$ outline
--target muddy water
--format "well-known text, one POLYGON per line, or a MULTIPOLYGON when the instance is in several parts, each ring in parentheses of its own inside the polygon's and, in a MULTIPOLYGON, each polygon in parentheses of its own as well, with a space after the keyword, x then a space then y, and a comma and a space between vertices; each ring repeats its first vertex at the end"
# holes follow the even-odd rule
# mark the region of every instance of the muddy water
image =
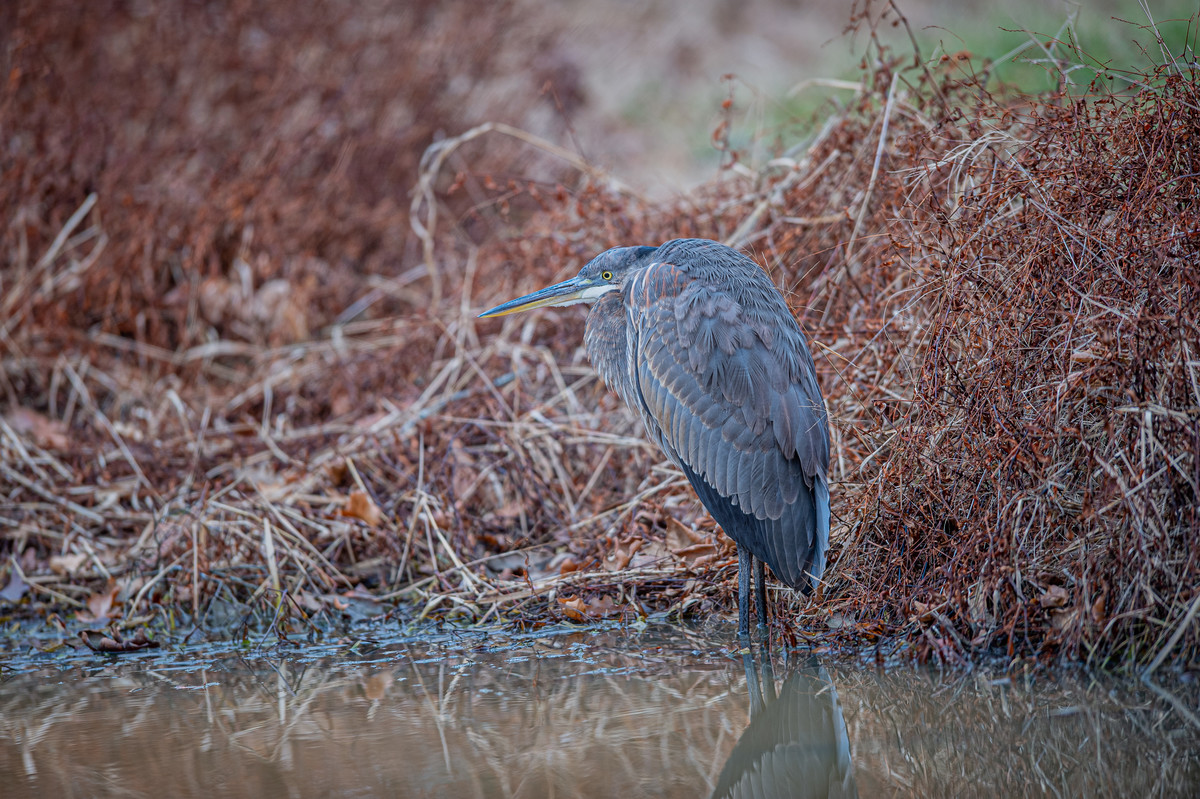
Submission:
POLYGON ((1122 683, 1088 674, 1013 676, 984 668, 950 675, 905 666, 886 670, 826 661, 799 652, 744 658, 725 640, 713 640, 675 629, 636 631, 610 629, 521 635, 468 633, 405 640, 381 629, 354 641, 267 650, 211 644, 116 658, 82 654, 6 658, 0 684, 0 796, 90 797, 235 796, 561 797, 836 796, 1200 796, 1200 732, 1188 719, 1200 694, 1193 684, 1176 680, 1165 694, 1139 683, 1122 683))

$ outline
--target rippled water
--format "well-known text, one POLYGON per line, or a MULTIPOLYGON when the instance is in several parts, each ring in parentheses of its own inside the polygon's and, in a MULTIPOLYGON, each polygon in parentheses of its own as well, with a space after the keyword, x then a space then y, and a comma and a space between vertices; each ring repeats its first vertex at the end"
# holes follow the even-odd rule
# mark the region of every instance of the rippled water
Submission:
POLYGON ((1163 690, 1081 674, 1014 677, 985 669, 945 675, 906 666, 885 671, 830 662, 798 652, 743 656, 731 645, 673 628, 643 630, 560 630, 531 635, 469 633, 414 639, 361 641, 266 652, 215 644, 115 658, 84 654, 8 660, 0 684, 0 792, 1 796, 256 796, 544 797, 851 796, 1200 796, 1200 732, 1188 719, 1200 693, 1188 682, 1163 690))

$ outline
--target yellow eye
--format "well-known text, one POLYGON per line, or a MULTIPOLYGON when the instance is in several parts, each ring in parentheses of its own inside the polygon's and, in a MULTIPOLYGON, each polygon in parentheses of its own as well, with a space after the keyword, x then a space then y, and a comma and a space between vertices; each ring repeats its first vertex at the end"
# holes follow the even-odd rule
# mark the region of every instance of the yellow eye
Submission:
POLYGON ((610 271, 604 271, 602 274, 602 279, 606 281, 611 281, 613 277, 613 273, 610 271))

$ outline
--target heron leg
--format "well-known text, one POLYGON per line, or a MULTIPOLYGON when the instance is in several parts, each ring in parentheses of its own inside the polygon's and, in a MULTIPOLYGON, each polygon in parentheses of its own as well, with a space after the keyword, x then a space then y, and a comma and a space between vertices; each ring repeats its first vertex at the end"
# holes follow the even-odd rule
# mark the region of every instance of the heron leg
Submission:
POLYGON ((751 720, 755 720, 765 707, 763 691, 760 687, 759 673, 753 650, 748 647, 742 652, 743 665, 750 698, 750 710, 751 720))
POLYGON ((776 690, 772 659, 769 644, 769 639, 764 639, 761 646, 762 670, 762 684, 761 688, 763 697, 764 706, 773 703, 778 697, 776 690))
POLYGON ((758 622, 758 629, 761 639, 765 641, 768 639, 768 621, 765 585, 764 562, 752 556, 754 576, 756 607, 758 622))
POLYGON ((749 619, 751 584, 750 584, 752 564, 755 560, 753 556, 747 548, 740 544, 737 546, 739 563, 738 570, 738 637, 744 640, 749 639, 749 619))

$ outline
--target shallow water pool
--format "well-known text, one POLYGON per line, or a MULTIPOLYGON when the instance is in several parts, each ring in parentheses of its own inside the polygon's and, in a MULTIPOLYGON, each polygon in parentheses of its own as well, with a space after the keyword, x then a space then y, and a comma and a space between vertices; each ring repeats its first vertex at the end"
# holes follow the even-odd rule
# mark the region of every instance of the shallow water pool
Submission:
POLYGON ((384 629, 333 644, 269 649, 210 644, 117 657, 81 653, 8 659, 0 685, 0 795, 7 797, 314 796, 484 797, 913 796, 1200 796, 1200 731, 1191 721, 1200 691, 1182 680, 1164 688, 1081 673, 1014 676, 983 668, 949 674, 906 666, 886 670, 825 660, 803 652, 742 655, 732 643, 677 628, 553 630, 534 635, 467 633, 407 638, 384 629))

